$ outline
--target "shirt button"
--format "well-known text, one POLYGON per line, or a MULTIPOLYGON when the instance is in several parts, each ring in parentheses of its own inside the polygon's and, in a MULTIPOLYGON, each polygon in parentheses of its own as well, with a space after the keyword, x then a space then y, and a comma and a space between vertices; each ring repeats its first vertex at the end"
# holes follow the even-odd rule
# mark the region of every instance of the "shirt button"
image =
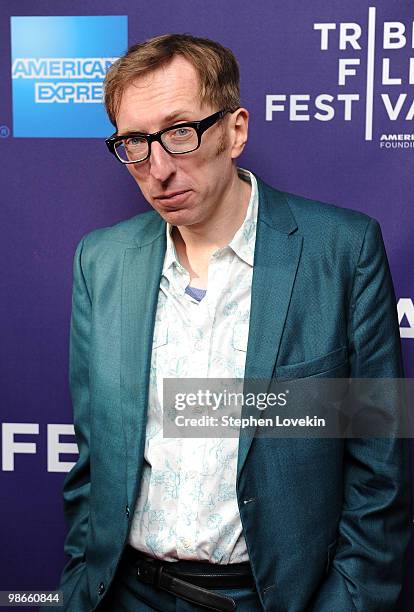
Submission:
POLYGON ((189 540, 185 539, 183 539, 183 545, 185 549, 186 549, 190 548, 191 542, 189 540))
POLYGON ((105 590, 105 586, 103 582, 102 581, 99 585, 98 590, 98 594, 101 595, 103 594, 105 590))

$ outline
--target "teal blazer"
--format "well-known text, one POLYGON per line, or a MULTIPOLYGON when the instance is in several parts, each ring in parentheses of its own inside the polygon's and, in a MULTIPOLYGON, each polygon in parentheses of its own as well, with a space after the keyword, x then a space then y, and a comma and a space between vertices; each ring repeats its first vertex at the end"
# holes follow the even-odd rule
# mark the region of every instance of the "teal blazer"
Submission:
MULTIPOLYGON (((65 598, 64 609, 76 612, 94 611, 107 592, 126 543, 141 477, 145 438, 149 370, 157 297, 166 245, 164 220, 153 210, 89 234, 80 241, 75 255, 70 347, 70 381, 79 458, 64 482, 65 513, 69 527, 64 549, 70 558, 63 572, 60 585, 65 598)), ((263 610, 279 612, 377 612, 393 610, 401 588, 404 553, 410 536, 409 441, 398 439, 267 439, 244 435, 239 442, 237 496, 246 544, 263 610)), ((402 367, 395 298, 379 224, 364 214, 305 199, 272 189, 259 179, 259 206, 245 377, 300 379, 321 374, 340 377, 402 377, 402 367)))

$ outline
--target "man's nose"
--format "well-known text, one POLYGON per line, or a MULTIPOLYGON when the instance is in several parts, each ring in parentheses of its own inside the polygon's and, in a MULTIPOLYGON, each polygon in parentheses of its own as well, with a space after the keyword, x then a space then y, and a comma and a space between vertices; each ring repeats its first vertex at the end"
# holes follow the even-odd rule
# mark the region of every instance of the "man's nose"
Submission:
POLYGON ((153 142, 151 146, 151 155, 149 160, 150 166, 150 173, 157 181, 164 182, 169 179, 171 175, 175 172, 175 162, 172 155, 171 155, 165 151, 159 142, 153 142))

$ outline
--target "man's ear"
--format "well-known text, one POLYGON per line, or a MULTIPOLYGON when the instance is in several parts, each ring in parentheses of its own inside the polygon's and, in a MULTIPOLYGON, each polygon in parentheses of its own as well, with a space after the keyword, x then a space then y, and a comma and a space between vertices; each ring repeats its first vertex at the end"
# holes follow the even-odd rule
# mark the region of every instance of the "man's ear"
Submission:
POLYGON ((243 151, 248 137, 248 130, 249 112, 244 108, 240 108, 232 114, 230 121, 231 139, 231 158, 235 159, 239 157, 243 151))

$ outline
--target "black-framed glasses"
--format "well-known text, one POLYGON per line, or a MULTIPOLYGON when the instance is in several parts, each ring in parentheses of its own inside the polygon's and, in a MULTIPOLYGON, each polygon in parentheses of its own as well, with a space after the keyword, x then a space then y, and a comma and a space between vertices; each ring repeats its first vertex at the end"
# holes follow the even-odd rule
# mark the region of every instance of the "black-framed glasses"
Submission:
POLYGON ((217 112, 199 121, 195 121, 179 123, 161 130, 155 133, 149 134, 138 132, 132 132, 119 136, 116 133, 105 140, 108 149, 112 153, 124 164, 139 163, 144 161, 150 157, 151 151, 151 145, 154 141, 159 142, 165 151, 171 154, 176 155, 188 153, 194 151, 200 147, 202 134, 220 120, 226 113, 231 112, 228 108, 217 112))

